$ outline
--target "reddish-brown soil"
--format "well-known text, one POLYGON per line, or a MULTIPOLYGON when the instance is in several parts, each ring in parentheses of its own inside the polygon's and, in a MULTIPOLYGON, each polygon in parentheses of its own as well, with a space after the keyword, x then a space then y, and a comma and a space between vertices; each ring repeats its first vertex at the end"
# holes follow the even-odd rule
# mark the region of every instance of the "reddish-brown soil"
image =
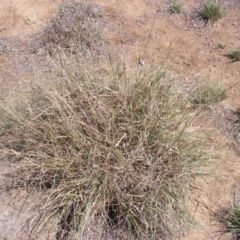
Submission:
MULTIPOLYGON (((221 103, 222 107, 231 111, 240 108, 240 62, 231 62, 226 55, 232 50, 240 48, 240 2, 236 0, 223 1, 227 9, 227 15, 215 25, 208 24, 198 17, 197 12, 201 4, 201 0, 194 1, 183 0, 183 13, 177 15, 168 13, 168 1, 158 0, 91 0, 102 7, 104 15, 108 20, 107 38, 112 46, 121 52, 121 56, 128 67, 139 63, 146 64, 153 62, 157 64, 168 59, 171 64, 171 70, 174 74, 178 74, 185 83, 197 83, 203 81, 212 81, 219 80, 228 91, 228 98, 221 103), (218 47, 219 43, 225 44, 226 48, 222 49, 218 47)), ((212 138, 212 145, 206 146, 219 156, 212 170, 216 172, 216 177, 197 180, 193 185, 192 199, 189 204, 198 223, 197 227, 190 231, 186 231, 177 239, 188 240, 219 239, 220 228, 213 218, 212 213, 219 207, 233 202, 233 187, 240 175, 239 158, 227 143, 226 136, 229 135, 215 126, 222 126, 215 123, 223 120, 216 115, 211 121, 204 119, 201 127, 206 126, 212 138)), ((12 86, 2 74, 12 70, 10 65, 7 65, 7 57, 4 53, 3 40, 15 37, 25 38, 29 34, 39 30, 55 12, 61 1, 47 0, 0 0, 0 7, 0 55, 0 80, 3 85, 12 86)), ((0 239, 19 239, 16 233, 18 229, 18 212, 20 208, 14 201, 14 195, 3 193, 0 204, 0 239)), ((222 239, 229 239, 225 235, 222 239)))

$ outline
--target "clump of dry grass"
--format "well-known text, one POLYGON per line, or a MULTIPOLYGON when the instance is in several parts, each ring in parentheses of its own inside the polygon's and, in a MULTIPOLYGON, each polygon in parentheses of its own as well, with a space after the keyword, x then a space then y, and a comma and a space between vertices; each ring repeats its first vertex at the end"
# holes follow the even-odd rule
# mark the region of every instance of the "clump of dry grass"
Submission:
POLYGON ((92 53, 98 50, 99 52, 102 43, 103 37, 103 26, 102 15, 100 7, 90 3, 79 3, 73 0, 66 4, 62 5, 59 10, 55 17, 50 21, 44 29, 30 38, 28 47, 31 53, 38 54, 48 54, 51 56, 55 56, 60 50, 66 53, 79 54, 86 54, 89 50, 92 53))
POLYGON ((188 130, 196 114, 192 112, 189 116, 189 110, 180 90, 175 85, 173 80, 167 75, 164 67, 142 67, 131 73, 120 67, 113 67, 111 71, 99 68, 91 69, 80 61, 76 62, 67 59, 61 63, 60 71, 55 68, 48 76, 38 77, 27 83, 24 92, 19 91, 13 100, 2 98, 0 102, 1 119, 2 123, 1 128, 0 148, 4 159, 10 160, 17 165, 16 172, 13 176, 13 186, 25 189, 31 194, 31 190, 36 189, 43 192, 43 199, 30 220, 31 233, 39 234, 46 224, 57 224, 58 228, 56 239, 76 238, 86 236, 94 219, 102 225, 98 227, 118 228, 125 230, 134 238, 159 239, 172 233, 176 224, 190 221, 183 203, 188 190, 191 179, 198 174, 203 158, 203 153, 200 149, 198 140, 188 130))

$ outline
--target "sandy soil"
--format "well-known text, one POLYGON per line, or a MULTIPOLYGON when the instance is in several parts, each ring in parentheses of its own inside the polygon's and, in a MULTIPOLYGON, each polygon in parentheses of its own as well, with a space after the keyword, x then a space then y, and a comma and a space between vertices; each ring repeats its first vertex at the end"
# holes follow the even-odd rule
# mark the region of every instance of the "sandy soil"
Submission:
MULTIPOLYGON (((208 81, 220 80, 224 87, 229 88, 229 97, 221 104, 225 108, 231 110, 237 110, 240 106, 240 62, 232 62, 225 56, 233 49, 240 48, 240 2, 236 0, 224 1, 228 8, 227 16, 215 25, 211 26, 198 18, 196 12, 201 4, 200 0, 195 1, 183 0, 184 12, 178 15, 169 14, 167 1, 159 0, 91 0, 103 7, 104 14, 110 21, 107 37, 112 45, 122 52, 122 58, 128 66, 137 65, 140 58, 143 64, 152 62, 159 63, 169 58, 172 72, 179 74, 186 83, 196 83, 202 81, 208 81), (222 50, 218 47, 218 43, 224 43, 227 47, 222 50)), ((200 223, 196 229, 181 235, 178 239, 187 240, 219 239, 218 227, 210 214, 220 206, 233 201, 233 185, 236 179, 240 176, 238 158, 226 143, 224 136, 220 133, 213 121, 206 120, 202 124, 208 124, 209 131, 214 134, 213 144, 207 147, 215 153, 221 154, 215 168, 218 178, 194 183, 194 202, 188 204, 195 213, 195 217, 200 223)), ((6 58, 1 40, 12 38, 17 36, 23 38, 44 26, 49 18, 54 15, 58 6, 61 1, 41 0, 0 0, 0 80, 5 84, 11 85, 2 74, 12 67, 7 65, 6 58)), ((18 213, 22 206, 14 203, 12 193, 2 193, 0 205, 0 239, 19 239, 16 233, 19 228, 18 213)))

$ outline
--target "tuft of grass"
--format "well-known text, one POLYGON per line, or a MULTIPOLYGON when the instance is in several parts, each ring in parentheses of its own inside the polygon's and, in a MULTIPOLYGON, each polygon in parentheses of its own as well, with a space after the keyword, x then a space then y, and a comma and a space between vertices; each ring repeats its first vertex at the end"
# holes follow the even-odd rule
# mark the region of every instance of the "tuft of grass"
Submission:
POLYGON ((194 89, 190 95, 189 98, 190 103, 197 105, 209 105, 217 103, 222 101, 226 99, 227 98, 227 94, 226 90, 221 87, 218 82, 215 82, 211 83, 201 84, 194 89))
POLYGON ((224 228, 223 230, 223 234, 230 234, 237 239, 240 237, 240 207, 239 205, 235 205, 230 208, 227 208, 221 209, 216 213, 216 217, 220 223, 222 223, 224 228))
POLYGON ((219 43, 218 46, 218 48, 225 49, 226 48, 226 44, 224 43, 219 43))
POLYGON ((200 11, 200 15, 205 19, 208 21, 210 21, 212 24, 225 16, 225 11, 221 5, 214 0, 209 0, 203 4, 203 6, 200 11))
POLYGON ((0 146, 3 159, 13 162, 16 166, 16 172, 12 174, 13 186, 24 189, 30 194, 34 190, 42 191, 43 195, 38 206, 34 209, 35 213, 29 220, 31 234, 38 236, 46 225, 58 226, 55 239, 75 238, 86 236, 95 222, 104 229, 115 228, 127 232, 133 239, 160 239, 173 234, 175 224, 192 222, 184 202, 192 177, 198 177, 205 155, 199 146, 201 142, 190 132, 191 124, 197 114, 193 112, 189 115, 189 109, 182 93, 173 80, 167 75, 164 67, 142 67, 128 73, 125 68, 113 66, 112 70, 99 68, 94 65, 95 69, 82 63, 68 58, 61 61, 61 68, 55 67, 49 75, 34 78, 31 82, 26 83, 26 87, 19 90, 14 99, 2 98, 0 102, 0 108, 4 115, 4 120, 12 123, 6 128, 1 128, 0 146))
POLYGON ((61 6, 57 14, 51 20, 43 30, 37 33, 30 38, 28 47, 31 53, 36 54, 43 53, 46 55, 55 56, 58 52, 62 51, 70 53, 75 55, 80 54, 85 54, 91 51, 91 53, 98 50, 99 51, 103 38, 102 34, 103 32, 103 25, 101 19, 102 15, 101 10, 98 6, 90 3, 80 3, 73 0, 68 3, 61 6))
POLYGON ((228 56, 233 62, 236 61, 240 61, 240 50, 233 50, 235 51, 231 51, 228 56))
POLYGON ((173 14, 180 14, 182 11, 182 3, 180 3, 175 0, 175 1, 172 2, 169 7, 169 11, 173 14))

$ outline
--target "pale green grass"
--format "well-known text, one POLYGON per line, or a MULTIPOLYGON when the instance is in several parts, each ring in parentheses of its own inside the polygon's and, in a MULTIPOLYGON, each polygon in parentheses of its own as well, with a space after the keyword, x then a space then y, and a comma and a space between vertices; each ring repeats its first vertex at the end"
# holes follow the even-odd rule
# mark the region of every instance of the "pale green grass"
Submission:
POLYGON ((234 239, 238 239, 240 236, 240 207, 239 205, 235 205, 229 208, 220 209, 216 214, 217 219, 223 224, 223 233, 221 234, 227 234, 234 237, 234 239))
POLYGON ((233 50, 235 51, 231 51, 228 56, 233 62, 236 61, 240 61, 240 50, 233 50))
POLYGON ((180 14, 182 11, 182 3, 175 1, 174 1, 170 4, 169 9, 169 11, 174 14, 177 13, 175 14, 180 14))
POLYGON ((201 16, 205 19, 213 23, 224 17, 226 13, 222 6, 216 1, 214 0, 207 0, 203 5, 203 6, 200 11, 201 16))
POLYGON ((193 104, 198 105, 209 105, 221 102, 227 98, 227 91, 218 83, 220 82, 206 82, 208 83, 203 83, 197 86, 192 92, 189 97, 189 101, 193 104))

